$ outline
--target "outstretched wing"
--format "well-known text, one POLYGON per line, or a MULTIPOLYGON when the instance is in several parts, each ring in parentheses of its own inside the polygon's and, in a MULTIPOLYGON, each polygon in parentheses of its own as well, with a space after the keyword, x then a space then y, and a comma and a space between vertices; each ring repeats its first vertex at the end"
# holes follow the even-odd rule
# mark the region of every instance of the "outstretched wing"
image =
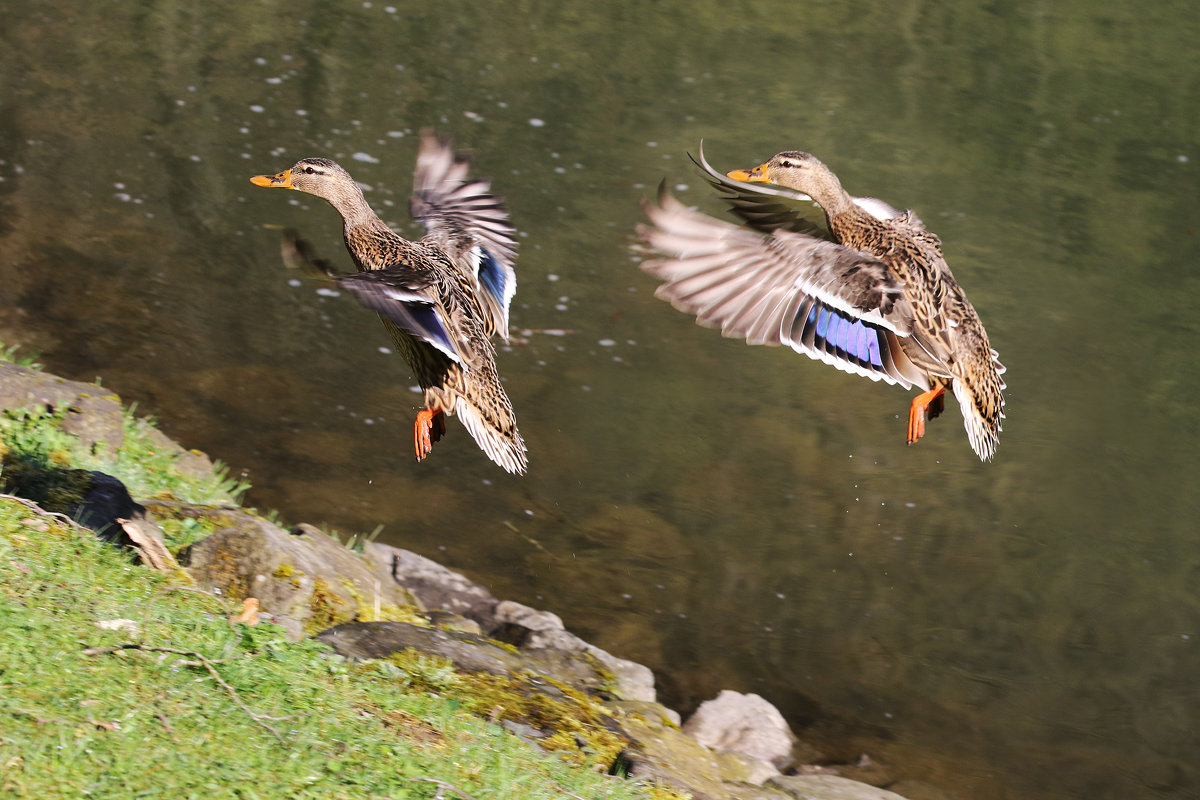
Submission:
POLYGON ((461 366, 466 366, 467 359, 463 357, 438 306, 430 300, 427 288, 412 281, 409 270, 397 266, 379 270, 370 270, 352 274, 332 276, 339 286, 352 292, 363 306, 378 313, 418 339, 427 343, 461 366))
POLYGON ((426 129, 421 134, 410 209, 413 217, 426 231, 424 242, 438 247, 473 284, 486 316, 489 329, 508 339, 509 310, 516 287, 514 267, 517 247, 514 229, 503 201, 491 193, 491 179, 469 177, 470 156, 453 151, 449 141, 437 137, 426 129))
POLYGON ((727 223, 688 209, 660 188, 659 205, 644 204, 652 225, 638 226, 644 246, 661 257, 643 262, 642 269, 664 281, 655 294, 680 310, 695 315, 700 324, 720 328, 725 336, 745 338, 750 344, 786 344, 801 353, 851 373, 904 386, 923 385, 928 381, 906 356, 898 340, 909 335, 911 314, 903 289, 881 260, 841 245, 778 228, 769 236, 727 223))

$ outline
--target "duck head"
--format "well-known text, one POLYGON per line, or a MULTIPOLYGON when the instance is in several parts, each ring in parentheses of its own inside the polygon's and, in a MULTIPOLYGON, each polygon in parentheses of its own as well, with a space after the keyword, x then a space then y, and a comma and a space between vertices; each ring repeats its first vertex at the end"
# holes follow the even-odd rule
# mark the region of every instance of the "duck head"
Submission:
POLYGON ((840 205, 843 198, 848 198, 835 174, 816 157, 803 151, 784 151, 773 156, 770 160, 748 170, 734 170, 727 173, 727 177, 740 181, 773 184, 782 186, 808 195, 828 210, 829 204, 840 205))
POLYGON ((278 173, 253 176, 249 180, 257 186, 299 190, 325 199, 348 219, 369 211, 360 188, 348 172, 334 161, 323 158, 305 158, 298 161, 290 168, 278 173))
POLYGON ((354 184, 350 174, 334 161, 323 158, 305 158, 297 162, 290 168, 274 175, 257 175, 250 179, 255 185, 272 188, 286 188, 299 190, 328 199, 347 183, 354 184))

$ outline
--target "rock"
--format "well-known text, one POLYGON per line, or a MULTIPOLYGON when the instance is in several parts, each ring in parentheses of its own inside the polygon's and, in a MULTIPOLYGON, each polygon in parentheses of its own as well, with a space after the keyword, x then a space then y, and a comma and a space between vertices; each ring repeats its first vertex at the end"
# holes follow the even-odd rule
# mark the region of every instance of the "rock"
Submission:
POLYGON ((330 645, 338 653, 348 658, 365 659, 378 659, 409 649, 449 659, 457 668, 467 671, 479 671, 499 675, 515 675, 524 671, 550 678, 590 694, 599 694, 607 685, 607 676, 588 660, 571 653, 556 650, 516 651, 483 637, 454 631, 438 630, 400 622, 360 622, 339 625, 316 635, 316 639, 330 645))
POLYGON ((767 780, 780 774, 779 770, 771 763, 767 761, 751 758, 738 753, 719 751, 714 751, 716 757, 721 778, 726 783, 742 783, 761 787, 767 780))
POLYGON ((123 618, 117 618, 113 619, 99 620, 94 624, 99 628, 104 630, 117 631, 126 634, 128 638, 135 639, 141 636, 141 629, 137 622, 131 619, 123 618))
POLYGON ((501 601, 494 610, 494 614, 498 629, 506 632, 505 640, 517 646, 525 646, 531 641, 535 641, 539 636, 566 630, 561 617, 549 611, 535 609, 513 601, 501 601))
POLYGON ((724 758, 666 722, 661 714, 647 713, 647 707, 655 704, 605 703, 613 713, 616 723, 631 743, 621 759, 629 777, 648 782, 660 783, 679 792, 689 794, 696 800, 787 800, 788 795, 770 788, 727 782, 727 777, 732 771, 729 763, 722 763, 724 758))
POLYGON ((473 635, 482 636, 483 632, 481 627, 477 621, 451 612, 439 610, 432 610, 424 613, 433 627, 443 630, 454 631, 473 635))
POLYGON ((92 450, 102 446, 113 456, 124 441, 124 417, 118 396, 98 385, 72 381, 56 376, 7 363, 0 363, 0 410, 66 408, 66 414, 61 424, 63 430, 79 437, 85 446, 92 450))
POLYGON ((638 715, 656 727, 669 727, 679 729, 682 718, 678 712, 659 703, 635 700, 614 700, 606 702, 606 706, 618 709, 627 716, 638 715))
POLYGON ((481 671, 493 674, 508 674, 523 668, 523 662, 518 655, 483 637, 454 631, 438 630, 400 622, 357 622, 338 625, 317 634, 314 638, 329 645, 341 656, 361 660, 386 658, 391 654, 410 649, 448 659, 459 669, 470 671, 481 671))
POLYGON ((767 783, 767 787, 780 789, 789 797, 801 800, 906 800, 902 795, 845 778, 831 775, 807 775, 803 776, 781 776, 770 779, 767 783))
POLYGON ((371 541, 365 546, 364 554, 368 560, 380 573, 388 576, 412 595, 423 610, 442 610, 475 620, 485 632, 494 627, 493 609, 498 601, 487 589, 462 575, 416 553, 371 541))
POLYGON ((216 590, 234 600, 256 597, 262 609, 298 639, 304 632, 316 632, 345 621, 373 617, 377 610, 384 615, 399 614, 402 607, 412 605, 412 598, 395 584, 379 579, 363 558, 315 528, 301 524, 292 535, 267 521, 240 510, 223 509, 158 503, 153 507, 171 507, 178 515, 207 516, 227 526, 189 547, 183 560, 200 588, 216 590))
POLYGON ((92 452, 96 452, 98 448, 103 448, 109 457, 115 457, 125 439, 124 417, 116 395, 106 397, 86 395, 81 395, 66 408, 66 413, 59 426, 62 430, 79 438, 82 444, 92 452))
POLYGON ((174 466, 182 475, 196 479, 206 479, 214 474, 214 465, 208 455, 198 450, 187 450, 156 428, 152 426, 145 426, 145 433, 149 439, 160 450, 174 455, 175 459, 174 466))
POLYGON ((955 796, 939 787, 915 779, 900 780, 890 786, 891 791, 902 795, 907 798, 913 798, 913 800, 955 800, 955 796))
MULTIPOLYGON (((133 500, 123 482, 113 476, 97 471, 71 471, 86 476, 82 500, 69 505, 67 514, 85 527, 95 531, 101 538, 128 546, 133 544, 119 523, 119 519, 144 519, 147 514, 146 508, 133 500)), ((156 538, 163 539, 155 524, 156 538)))
POLYGON ((757 760, 769 762, 780 770, 790 763, 794 737, 781 713, 766 700, 755 694, 743 694, 725 689, 715 699, 703 702, 682 729, 702 744, 717 750, 738 753, 757 760))
MULTIPOLYGON (((125 442, 125 416, 118 396, 99 385, 74 381, 34 370, 0 362, 0 410, 27 410, 61 409, 65 412, 59 426, 63 431, 77 437, 89 451, 113 457, 125 442)), ((160 449, 175 456, 174 467, 186 476, 202 479, 213 475, 213 466, 207 455, 195 450, 186 450, 152 426, 146 425, 143 430, 160 449)))
POLYGON ((652 702, 656 699, 653 674, 649 668, 635 662, 616 657, 565 630, 561 618, 549 611, 540 611, 512 601, 501 601, 493 608, 497 628, 491 633, 497 638, 528 650, 553 649, 582 654, 594 659, 613 676, 614 691, 622 699, 652 702))
POLYGON ((124 484, 118 478, 99 471, 50 467, 25 462, 7 463, 3 467, 5 482, 11 494, 33 501, 49 512, 62 514, 94 532, 102 539, 123 546, 135 545, 122 524, 122 519, 138 527, 136 532, 142 540, 153 538, 161 547, 163 534, 145 507, 133 500, 124 484))

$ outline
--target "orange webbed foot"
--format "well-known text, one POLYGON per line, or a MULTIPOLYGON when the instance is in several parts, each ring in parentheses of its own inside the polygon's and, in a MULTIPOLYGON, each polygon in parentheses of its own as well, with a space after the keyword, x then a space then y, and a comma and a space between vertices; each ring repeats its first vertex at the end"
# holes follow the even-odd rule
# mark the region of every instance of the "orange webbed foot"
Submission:
POLYGON ((932 407, 930 418, 936 417, 942 410, 943 402, 942 398, 946 390, 946 386, 939 386, 917 396, 912 400, 908 422, 907 440, 909 445, 915 443, 925 435, 926 412, 932 407))
POLYGON ((414 426, 414 444, 417 461, 423 460, 431 452, 433 443, 439 440, 445 432, 444 415, 441 411, 436 411, 429 409, 422 409, 417 415, 414 426))

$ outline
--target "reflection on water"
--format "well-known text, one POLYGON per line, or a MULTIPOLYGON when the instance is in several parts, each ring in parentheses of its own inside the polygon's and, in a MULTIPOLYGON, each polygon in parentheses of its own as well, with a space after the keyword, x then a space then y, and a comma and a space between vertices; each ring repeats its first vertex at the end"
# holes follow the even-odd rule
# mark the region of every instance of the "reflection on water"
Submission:
POLYGON ((622 8, 621 19, 592 4, 517 5, 486 23, 466 4, 208 4, 190 9, 147 1, 99 10, 40 1, 9 20, 0 61, 9 80, 0 92, 0 340, 33 346, 54 371, 104 382, 161 419, 169 432, 250 473, 253 503, 347 531, 385 524, 385 539, 443 558, 509 596, 553 608, 592 641, 655 667, 668 701, 683 706, 731 686, 773 699, 833 758, 865 750, 899 776, 961 798, 1196 796, 1200 554, 1194 544, 1200 388, 1191 353, 1199 328, 1186 300, 1197 296, 1197 10, 1021 2, 976 10, 945 2, 780 4, 662 3, 622 8), (946 254, 1008 366, 1008 418, 995 463, 977 463, 952 412, 933 422, 919 446, 902 442, 909 396, 784 352, 722 339, 656 300, 627 250, 640 201, 664 176, 686 202, 725 213, 682 155, 702 138, 716 167, 745 166, 788 146, 816 152, 853 192, 912 206, 945 243, 946 254), (377 211, 404 229, 416 130, 428 124, 474 148, 523 233, 513 327, 532 330, 498 356, 532 457, 529 477, 515 480, 485 461, 458 427, 418 466, 408 452, 413 380, 376 323, 345 298, 324 295, 279 264, 277 226, 300 227, 324 255, 342 254, 336 217, 315 198, 259 196, 246 179, 313 154, 349 165, 377 211))

